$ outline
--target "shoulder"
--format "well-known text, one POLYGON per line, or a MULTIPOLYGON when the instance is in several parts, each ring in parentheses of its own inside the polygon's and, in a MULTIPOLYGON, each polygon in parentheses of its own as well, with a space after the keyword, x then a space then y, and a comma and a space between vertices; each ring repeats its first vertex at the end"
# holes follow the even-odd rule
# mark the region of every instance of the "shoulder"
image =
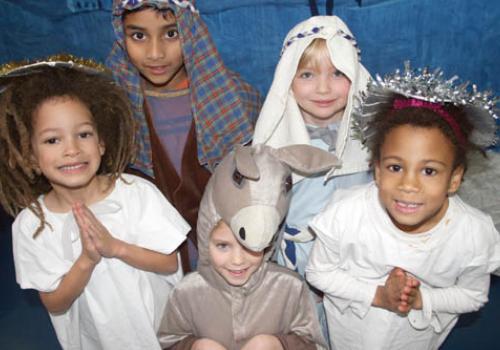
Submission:
POLYGON ((484 236, 491 235, 498 236, 491 216, 478 209, 471 206, 463 201, 458 195, 455 195, 450 198, 450 205, 453 211, 452 213, 453 217, 452 218, 463 231, 472 232, 477 232, 484 236))
POLYGON ((268 267, 266 273, 266 279, 274 281, 276 285, 280 285, 280 288, 283 288, 285 284, 294 288, 290 290, 297 290, 297 287, 302 288, 300 287, 305 286, 305 282, 302 276, 296 272, 288 268, 284 267, 272 262, 268 262, 268 267))
POLYGON ((180 282, 176 284, 173 290, 170 298, 171 302, 175 304, 179 303, 183 304, 184 301, 188 301, 192 300, 193 296, 197 295, 201 295, 207 292, 211 287, 201 275, 196 271, 188 274, 183 277, 180 282))
POLYGON ((13 238, 15 238, 20 232, 24 235, 31 235, 31 237, 40 225, 40 220, 31 209, 25 208, 17 215, 12 226, 13 238))
POLYGON ((336 190, 332 195, 330 200, 324 210, 351 210, 354 206, 358 212, 362 208, 361 204, 368 200, 377 190, 374 181, 367 184, 357 185, 349 188, 336 190))
POLYGON ((116 180, 115 187, 116 185, 116 190, 120 192, 131 193, 135 192, 157 194, 161 193, 154 183, 150 181, 135 175, 129 174, 123 174, 116 180))

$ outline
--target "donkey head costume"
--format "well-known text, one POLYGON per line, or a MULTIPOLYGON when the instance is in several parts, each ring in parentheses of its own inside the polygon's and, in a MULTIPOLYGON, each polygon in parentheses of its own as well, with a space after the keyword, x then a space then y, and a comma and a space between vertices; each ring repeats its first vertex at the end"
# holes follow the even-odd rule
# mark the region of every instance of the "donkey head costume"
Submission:
MULTIPOLYGON (((268 247, 272 241, 286 215, 290 201, 292 182, 291 175, 292 169, 296 172, 308 175, 327 171, 338 163, 337 157, 329 153, 308 145, 294 145, 275 149, 269 146, 260 144, 250 147, 240 146, 232 153, 225 157, 212 176, 206 188, 200 207, 198 222, 198 228, 199 270, 206 278, 214 272, 210 267, 208 259, 208 244, 210 233, 221 219, 231 228, 237 239, 242 245, 253 251, 261 251, 268 247)), ((265 256, 270 257, 270 253, 265 256)))

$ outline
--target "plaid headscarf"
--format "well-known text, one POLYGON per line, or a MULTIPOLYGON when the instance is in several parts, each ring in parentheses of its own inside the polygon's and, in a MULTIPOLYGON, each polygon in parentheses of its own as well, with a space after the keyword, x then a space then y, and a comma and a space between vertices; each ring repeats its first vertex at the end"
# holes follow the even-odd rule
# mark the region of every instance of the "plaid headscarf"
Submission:
POLYGON ((133 166, 153 177, 151 148, 149 131, 143 108, 144 99, 139 72, 131 63, 125 48, 122 18, 124 11, 133 10, 146 5, 159 9, 171 8, 175 15, 191 92, 191 110, 195 121, 199 163, 212 171, 225 155, 230 152, 235 144, 245 144, 251 141, 254 124, 261 106, 259 93, 236 74, 225 67, 209 34, 208 29, 191 2, 183 0, 113 0, 113 26, 117 39, 106 62, 120 85, 126 89, 133 108, 138 127, 136 138, 138 145, 138 153, 133 166))

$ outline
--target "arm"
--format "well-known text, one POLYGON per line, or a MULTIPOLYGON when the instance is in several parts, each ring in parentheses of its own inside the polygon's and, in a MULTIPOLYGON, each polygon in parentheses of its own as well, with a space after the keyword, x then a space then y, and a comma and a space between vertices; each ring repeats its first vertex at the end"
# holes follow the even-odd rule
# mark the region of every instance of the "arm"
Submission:
POLYGON ((317 238, 312 249, 306 269, 306 279, 313 285, 327 295, 335 297, 335 303, 342 311, 350 307, 358 317, 363 318, 368 311, 375 297, 378 286, 376 283, 370 283, 359 280, 340 267, 339 242, 333 238, 328 241, 328 246, 324 243, 322 239, 317 238))
POLYGON ((460 314, 475 311, 482 307, 488 301, 488 296, 490 280, 489 274, 485 266, 473 266, 465 269, 464 273, 458 278, 456 284, 450 287, 440 288, 436 288, 422 285, 420 289, 412 311, 408 315, 410 323, 417 329, 424 329, 431 326, 438 332, 445 328, 448 324, 460 314))
POLYGON ((308 286, 305 281, 295 280, 288 288, 296 289, 296 291, 290 291, 287 303, 295 307, 291 311, 289 325, 287 325, 284 332, 280 333, 274 334, 284 350, 301 349, 307 349, 326 348, 327 346, 323 337, 316 310, 316 306, 308 286))
POLYGON ((84 289, 87 284, 96 265, 100 261, 101 257, 88 235, 84 232, 80 232, 82 243, 82 253, 65 276, 62 279, 56 290, 49 292, 39 292, 40 297, 43 304, 50 313, 62 313, 68 310, 84 289))
POLYGON ((176 252, 169 254, 164 254, 140 247, 123 241, 113 237, 106 228, 99 221, 87 207, 81 204, 75 204, 73 211, 80 230, 87 232, 100 254, 105 257, 110 258, 117 258, 138 269, 159 273, 172 273, 177 271, 177 261, 176 252))
POLYGON ((190 318, 191 313, 186 304, 189 299, 187 290, 180 290, 183 286, 182 280, 173 290, 169 298, 163 314, 163 317, 158 330, 157 335, 162 349, 190 350, 199 338, 194 333, 194 327, 190 318))

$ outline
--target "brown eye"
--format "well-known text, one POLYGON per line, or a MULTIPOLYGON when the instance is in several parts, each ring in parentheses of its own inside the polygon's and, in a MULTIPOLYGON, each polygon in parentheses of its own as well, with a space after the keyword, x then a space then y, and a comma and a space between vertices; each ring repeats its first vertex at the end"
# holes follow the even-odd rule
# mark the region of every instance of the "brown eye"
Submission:
POLYGON ((290 174, 285 180, 285 190, 287 194, 290 190, 291 190, 293 185, 292 184, 292 177, 290 174))
POLYGON ((242 174, 236 169, 235 169, 233 173, 232 178, 234 182, 237 186, 241 186, 241 184, 244 178, 242 174))

